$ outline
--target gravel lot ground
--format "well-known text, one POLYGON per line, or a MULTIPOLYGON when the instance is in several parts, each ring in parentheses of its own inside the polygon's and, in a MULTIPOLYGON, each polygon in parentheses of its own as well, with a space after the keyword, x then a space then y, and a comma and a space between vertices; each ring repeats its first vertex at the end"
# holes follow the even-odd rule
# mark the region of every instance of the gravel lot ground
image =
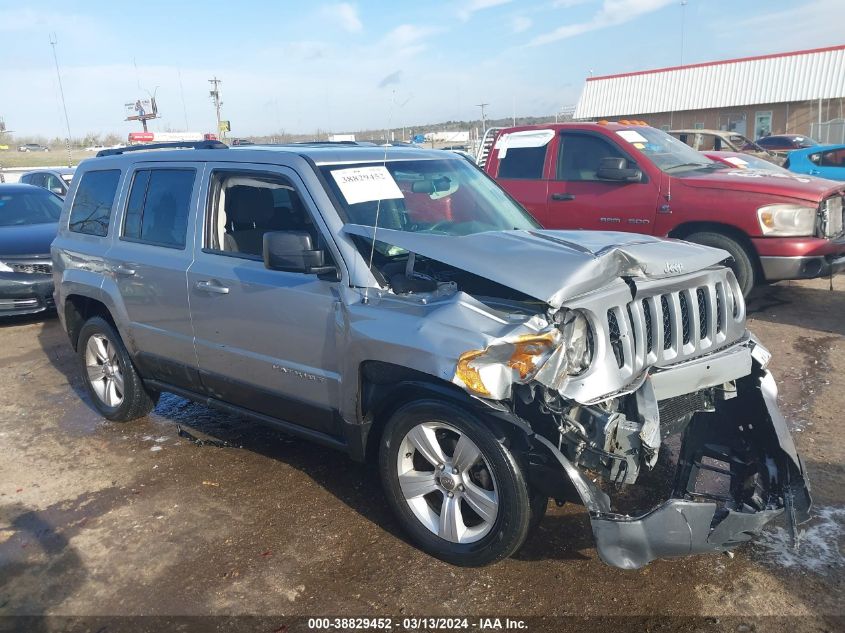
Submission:
MULTIPOLYGON (((845 625, 845 439, 842 435, 842 413, 845 408, 845 277, 839 276, 831 293, 826 280, 777 285, 758 289, 749 303, 751 328, 774 353, 772 367, 781 386, 781 401, 810 474, 815 498, 815 518, 806 528, 801 553, 790 552, 782 528, 770 529, 759 543, 741 548, 734 556, 720 555, 655 562, 640 571, 626 572, 604 566, 596 556, 586 515, 581 507, 554 507, 519 555, 490 568, 459 569, 425 556, 406 541, 386 507, 374 469, 356 464, 341 455, 166 394, 150 417, 128 424, 107 423, 85 401, 75 358, 56 318, 0 324, 0 616, 39 615, 108 616, 125 615, 258 615, 275 617, 281 624, 250 622, 260 630, 285 630, 285 615, 379 616, 618 616, 614 626, 620 630, 632 615, 653 618, 637 630, 836 631, 845 625), (225 440, 234 447, 199 446, 177 434, 180 426, 225 440), (708 616, 705 620, 662 619, 658 616, 708 616)), ((52 625, 0 617, 0 631, 52 625)), ((530 630, 562 630, 564 620, 532 621, 530 630)))

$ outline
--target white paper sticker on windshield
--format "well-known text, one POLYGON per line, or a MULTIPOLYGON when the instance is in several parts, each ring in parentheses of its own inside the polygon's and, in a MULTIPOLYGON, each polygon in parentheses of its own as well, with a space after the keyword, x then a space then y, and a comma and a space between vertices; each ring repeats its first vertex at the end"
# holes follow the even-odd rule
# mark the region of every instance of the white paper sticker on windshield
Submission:
POLYGON ((649 141, 636 130, 621 130, 616 133, 625 140, 630 143, 641 143, 645 144, 649 141))
POLYGON ((370 166, 335 170, 331 172, 346 200, 350 204, 388 199, 396 199, 404 197, 397 184, 387 169, 383 166, 370 166))
POLYGON ((724 160, 739 167, 744 167, 748 165, 748 162, 738 157, 726 157, 724 160))

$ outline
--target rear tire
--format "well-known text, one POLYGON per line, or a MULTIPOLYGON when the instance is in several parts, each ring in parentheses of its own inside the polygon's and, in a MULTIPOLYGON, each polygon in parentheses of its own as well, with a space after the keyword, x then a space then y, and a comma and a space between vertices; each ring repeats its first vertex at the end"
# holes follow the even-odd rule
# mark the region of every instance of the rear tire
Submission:
POLYGON ((747 297, 757 282, 757 275, 755 266, 751 256, 745 246, 735 239, 720 233, 710 232, 696 232, 683 238, 687 241, 722 249, 730 253, 732 260, 728 265, 734 273, 744 297, 747 297))
POLYGON ((530 493, 523 471, 514 455, 477 417, 452 405, 436 400, 420 400, 403 405, 389 418, 382 437, 379 458, 382 483, 389 503, 404 529, 422 550, 449 563, 461 566, 481 566, 501 560, 515 553, 525 541, 533 518, 540 515, 539 509, 532 513, 530 493))
POLYGON ((91 317, 82 327, 79 334, 77 350, 82 367, 86 388, 93 405, 102 416, 112 421, 124 422, 145 416, 153 409, 158 400, 160 394, 145 388, 120 337, 111 324, 101 317, 91 317))

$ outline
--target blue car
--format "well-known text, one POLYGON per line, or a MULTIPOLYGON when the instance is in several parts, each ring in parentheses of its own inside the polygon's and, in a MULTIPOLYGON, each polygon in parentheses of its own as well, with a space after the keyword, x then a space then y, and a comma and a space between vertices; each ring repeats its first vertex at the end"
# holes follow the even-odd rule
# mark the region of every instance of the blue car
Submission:
POLYGON ((812 147, 790 151, 784 167, 796 173, 807 174, 827 179, 845 181, 845 145, 817 145, 812 147))

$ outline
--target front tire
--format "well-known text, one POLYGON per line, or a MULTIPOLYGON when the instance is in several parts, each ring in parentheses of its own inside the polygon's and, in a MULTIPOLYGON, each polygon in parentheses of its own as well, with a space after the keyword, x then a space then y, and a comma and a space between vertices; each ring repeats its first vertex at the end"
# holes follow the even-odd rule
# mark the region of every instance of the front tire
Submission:
POLYGON ((476 417, 454 406, 435 400, 420 400, 404 405, 393 414, 385 427, 380 448, 380 472, 387 499, 406 531, 421 549, 442 560, 459 566, 481 566, 501 560, 516 552, 526 539, 533 516, 529 488, 518 461, 508 448, 476 417))
POLYGON ((124 422, 145 416, 154 408, 159 396, 157 392, 148 391, 143 384, 120 337, 111 324, 100 317, 92 317, 83 326, 80 331, 77 347, 78 354, 84 371, 86 388, 94 406, 103 417, 112 421, 124 422))
POLYGON ((722 249, 730 253, 732 260, 728 265, 734 273, 744 297, 747 297, 757 282, 757 278, 755 266, 745 246, 733 238, 720 233, 710 232, 696 232, 683 239, 687 241, 722 249))

